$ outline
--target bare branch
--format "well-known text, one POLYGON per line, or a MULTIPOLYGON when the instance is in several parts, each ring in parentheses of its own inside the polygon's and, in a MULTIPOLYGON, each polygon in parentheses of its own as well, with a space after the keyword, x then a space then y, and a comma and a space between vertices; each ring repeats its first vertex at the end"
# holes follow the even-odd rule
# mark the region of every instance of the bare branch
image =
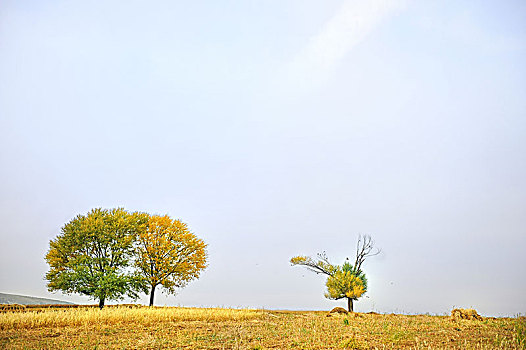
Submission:
POLYGON ((378 255, 380 253, 380 249, 374 247, 374 242, 369 235, 360 235, 357 243, 356 252, 356 258, 354 266, 357 272, 361 270, 361 266, 367 257, 378 255))

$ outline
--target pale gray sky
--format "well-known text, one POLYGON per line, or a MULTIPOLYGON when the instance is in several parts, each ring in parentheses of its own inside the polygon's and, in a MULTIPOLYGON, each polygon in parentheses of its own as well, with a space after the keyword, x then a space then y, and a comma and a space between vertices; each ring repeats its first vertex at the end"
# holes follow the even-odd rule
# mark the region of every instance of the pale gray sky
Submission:
POLYGON ((326 310, 341 303, 323 298, 325 279, 288 263, 297 254, 314 255, 324 249, 336 264, 353 255, 358 233, 371 234, 384 253, 364 263, 369 280, 368 295, 356 303, 357 311, 447 313, 454 307, 473 307, 486 315, 526 314, 526 40, 526 4, 522 1, 226 1, 179 2, 175 1, 6 1, 0 3, 0 240, 0 292, 87 302, 88 298, 47 293, 43 278, 47 268, 44 258, 49 242, 67 221, 96 207, 116 207, 169 215, 187 222, 192 230, 209 244, 210 268, 176 296, 158 296, 157 304, 326 310))

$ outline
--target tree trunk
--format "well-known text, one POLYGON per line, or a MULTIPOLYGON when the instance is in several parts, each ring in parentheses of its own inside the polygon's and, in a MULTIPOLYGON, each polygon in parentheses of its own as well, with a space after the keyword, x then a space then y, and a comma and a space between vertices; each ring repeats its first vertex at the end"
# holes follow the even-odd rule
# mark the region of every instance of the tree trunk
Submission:
POLYGON ((100 298, 99 301, 99 308, 101 309, 103 308, 105 303, 105 299, 104 298, 100 298))
POLYGON ((149 306, 153 306, 154 296, 156 286, 152 286, 150 296, 150 301, 149 306))
POLYGON ((353 312, 353 300, 352 298, 348 298, 348 312, 353 312))

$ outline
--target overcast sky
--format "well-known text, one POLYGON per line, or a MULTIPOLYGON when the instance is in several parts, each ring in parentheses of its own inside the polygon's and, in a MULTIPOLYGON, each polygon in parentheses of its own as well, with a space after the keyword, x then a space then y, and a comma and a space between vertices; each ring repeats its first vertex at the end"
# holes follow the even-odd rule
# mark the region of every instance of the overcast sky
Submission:
POLYGON ((357 311, 447 314, 453 307, 473 307, 486 316, 526 314, 526 7, 525 1, 329 1, 299 0, 277 1, 1 1, 0 10, 0 292, 90 302, 88 298, 47 292, 44 279, 47 267, 43 256, 65 222, 96 207, 121 207, 179 218, 209 245, 209 269, 176 296, 156 296, 158 305, 261 307, 272 309, 328 309, 346 304, 324 299, 325 278, 289 264, 291 256, 324 251, 338 265, 348 256, 352 261, 358 234, 370 234, 383 252, 363 264, 370 283, 367 295, 354 304, 357 311))

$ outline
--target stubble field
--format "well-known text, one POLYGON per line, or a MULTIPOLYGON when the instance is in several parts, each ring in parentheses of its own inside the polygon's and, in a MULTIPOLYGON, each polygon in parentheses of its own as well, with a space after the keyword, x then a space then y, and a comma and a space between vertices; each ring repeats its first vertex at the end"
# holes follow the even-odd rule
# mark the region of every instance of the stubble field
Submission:
POLYGON ((319 311, 304 312, 208 308, 142 307, 108 307, 102 310, 95 308, 29 308, 18 311, 0 312, 0 349, 7 349, 524 349, 526 342, 526 321, 525 317, 507 318, 485 318, 481 320, 454 320, 448 316, 361 314, 337 315, 319 311))

